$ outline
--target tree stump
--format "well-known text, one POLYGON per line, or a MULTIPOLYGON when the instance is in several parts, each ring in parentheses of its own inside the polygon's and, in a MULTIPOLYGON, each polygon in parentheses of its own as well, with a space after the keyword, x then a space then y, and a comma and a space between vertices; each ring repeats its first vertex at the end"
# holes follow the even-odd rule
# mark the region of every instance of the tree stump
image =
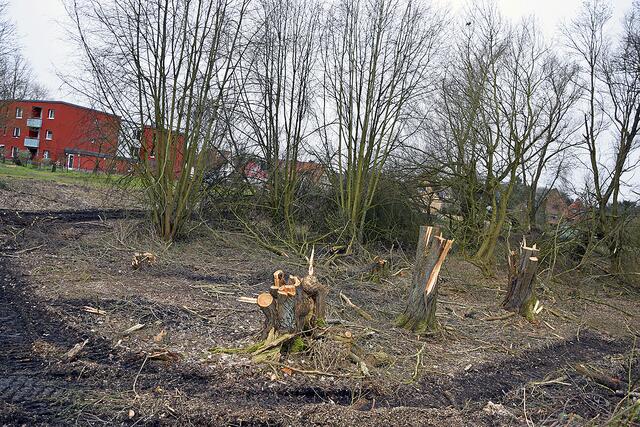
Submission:
POLYGON ((396 325, 406 328, 418 333, 422 333, 436 329, 437 323, 435 318, 438 289, 438 276, 443 263, 454 241, 448 240, 437 234, 439 229, 429 226, 420 226, 419 242, 417 246, 412 285, 406 308, 401 316, 397 320, 396 325))
POLYGON ((292 275, 286 281, 284 272, 280 270, 273 273, 274 283, 270 290, 259 295, 255 301, 265 316, 264 324, 261 333, 261 339, 267 338, 270 333, 275 335, 288 334, 296 334, 324 324, 326 312, 326 297, 328 293, 328 288, 319 282, 313 273, 314 269, 310 268, 310 274, 301 280, 297 277, 292 275))
POLYGON ((510 251, 508 258, 509 268, 509 288, 502 305, 504 309, 521 314, 530 321, 534 320, 536 314, 535 310, 537 299, 535 295, 535 281, 538 264, 538 260, 537 256, 539 251, 535 244, 531 247, 527 247, 524 240, 520 247, 519 253, 516 251, 510 251))

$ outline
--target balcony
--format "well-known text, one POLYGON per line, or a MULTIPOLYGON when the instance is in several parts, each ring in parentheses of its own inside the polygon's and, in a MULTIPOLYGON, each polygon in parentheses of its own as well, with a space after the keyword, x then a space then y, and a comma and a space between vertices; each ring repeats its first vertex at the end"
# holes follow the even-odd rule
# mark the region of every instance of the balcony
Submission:
POLYGON ((27 126, 33 128, 41 128, 42 124, 42 119, 40 118, 31 118, 27 119, 27 126))
POLYGON ((38 138, 34 138, 26 137, 24 141, 24 146, 30 148, 38 148, 39 146, 39 140, 38 138))

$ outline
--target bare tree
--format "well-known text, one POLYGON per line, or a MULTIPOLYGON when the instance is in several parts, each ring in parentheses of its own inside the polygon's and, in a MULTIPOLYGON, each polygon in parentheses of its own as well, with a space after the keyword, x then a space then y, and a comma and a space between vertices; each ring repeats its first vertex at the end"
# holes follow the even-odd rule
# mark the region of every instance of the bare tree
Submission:
POLYGON ((329 152, 340 212, 347 227, 350 243, 361 241, 367 213, 371 205, 381 173, 390 154, 411 131, 409 127, 412 113, 418 103, 423 102, 433 87, 435 72, 432 62, 441 33, 442 19, 431 9, 419 7, 415 2, 404 2, 400 0, 339 0, 330 10, 325 31, 323 51, 325 73, 323 114, 325 124, 322 135, 323 141, 329 152))
POLYGON ((578 70, 575 64, 561 60, 556 54, 550 54, 545 65, 544 96, 543 109, 541 123, 546 132, 532 147, 530 155, 522 158, 522 177, 523 183, 527 190, 526 201, 525 231, 529 231, 536 222, 536 215, 542 202, 561 176, 566 173, 571 163, 566 154, 576 145, 571 140, 578 128, 571 115, 581 95, 580 87, 574 83, 578 70), (544 177, 548 182, 546 191, 538 196, 539 184, 544 177))
POLYGON ((127 146, 122 152, 141 152, 134 168, 143 183, 155 226, 163 238, 172 239, 181 233, 186 222, 197 205, 205 166, 206 152, 218 142, 226 130, 220 119, 220 112, 227 100, 230 79, 237 64, 242 25, 247 9, 247 2, 191 0, 122 0, 105 2, 97 0, 71 0, 67 6, 73 19, 78 42, 83 50, 87 78, 71 85, 91 98, 93 103, 122 118, 121 143, 127 146))
POLYGON ((313 132, 309 118, 313 113, 312 97, 315 77, 313 73, 318 54, 319 40, 319 30, 322 14, 320 4, 312 0, 261 0, 258 5, 256 25, 259 29, 238 71, 242 97, 240 120, 233 125, 235 132, 257 146, 266 163, 268 173, 266 187, 268 191, 271 208, 277 221, 284 221, 289 232, 294 229, 293 207, 299 180, 297 164, 303 144, 313 132))
POLYGON ((16 36, 16 28, 14 24, 8 17, 8 4, 5 0, 0 0, 0 128, 7 124, 8 116, 7 106, 12 100, 21 99, 43 99, 47 94, 46 89, 37 83, 29 64, 22 54, 18 40, 16 36))
POLYGON ((438 161, 435 167, 458 203, 461 220, 451 224, 463 249, 475 250, 474 261, 488 269, 493 265, 495 248, 507 220, 508 210, 515 189, 521 182, 522 165, 536 156, 545 137, 553 141, 556 129, 552 129, 555 122, 548 119, 550 114, 556 119, 550 108, 558 102, 549 79, 549 51, 540 38, 532 20, 525 20, 514 27, 505 22, 494 6, 483 4, 472 8, 469 16, 473 16, 454 52, 441 88, 439 125, 432 152, 438 161))
POLYGON ((470 25, 466 25, 460 40, 453 48, 439 92, 439 112, 432 137, 428 140, 427 153, 433 160, 428 167, 432 182, 438 180, 441 187, 451 189, 451 203, 457 206, 461 220, 450 223, 462 252, 476 248, 481 244, 481 233, 488 215, 487 207, 490 203, 489 195, 495 192, 495 181, 489 181, 493 168, 494 148, 486 133, 490 128, 486 117, 487 101, 494 70, 499 69, 508 46, 509 29, 494 8, 476 6, 468 14, 474 18, 470 25))
POLYGON ((638 20, 640 5, 636 2, 632 11, 626 16, 623 36, 620 45, 610 51, 606 48, 610 43, 606 36, 606 26, 611 16, 609 5, 599 0, 586 2, 579 16, 563 28, 569 45, 582 64, 581 83, 585 87, 586 97, 583 112, 583 143, 589 158, 587 165, 593 185, 593 194, 596 206, 595 215, 596 235, 607 242, 610 252, 613 273, 620 270, 620 245, 622 222, 619 214, 620 192, 624 176, 638 164, 631 161, 631 156, 637 145, 637 136, 640 129, 640 51, 638 40, 640 36, 640 27, 638 20))

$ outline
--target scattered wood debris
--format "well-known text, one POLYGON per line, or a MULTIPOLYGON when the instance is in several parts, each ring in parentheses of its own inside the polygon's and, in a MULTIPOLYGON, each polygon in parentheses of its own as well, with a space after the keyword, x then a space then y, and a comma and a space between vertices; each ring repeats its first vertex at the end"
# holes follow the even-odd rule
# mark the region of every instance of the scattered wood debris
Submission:
POLYGON ((68 362, 73 361, 83 349, 89 341, 90 340, 86 339, 82 342, 78 343, 71 348, 68 352, 64 354, 63 359, 68 362))
POLYGON ((105 315, 108 313, 104 310, 103 310, 89 306, 86 306, 82 307, 82 310, 89 313, 101 315, 105 315))
POLYGON ((136 270, 144 266, 151 266, 155 264, 157 260, 157 256, 150 252, 145 252, 141 253, 139 252, 135 252, 132 258, 131 265, 134 270, 136 270))
POLYGON ((604 374, 587 365, 583 364, 578 364, 575 368, 576 372, 604 386, 609 388, 614 391, 626 389, 627 384, 620 380, 604 374))
POLYGON ((167 349, 154 349, 147 355, 147 359, 152 360, 158 360, 170 362, 176 362, 180 360, 180 356, 178 354, 167 349))
POLYGON ((159 343, 163 342, 165 337, 166 337, 167 333, 165 329, 162 329, 158 334, 154 336, 153 340, 155 343, 159 343))
POLYGON ((340 292, 340 297, 345 304, 349 307, 354 309, 360 316, 369 321, 373 321, 373 317, 363 309, 357 305, 352 302, 344 293, 340 292))
POLYGON ((145 327, 145 324, 139 323, 135 325, 134 325, 123 332, 123 335, 128 335, 145 327))

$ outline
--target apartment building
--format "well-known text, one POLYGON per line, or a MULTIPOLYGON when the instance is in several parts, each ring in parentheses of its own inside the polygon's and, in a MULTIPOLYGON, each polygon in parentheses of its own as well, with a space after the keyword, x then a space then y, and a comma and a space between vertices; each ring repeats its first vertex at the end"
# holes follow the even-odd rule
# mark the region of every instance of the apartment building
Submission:
POLYGON ((20 151, 27 152, 31 160, 49 159, 69 169, 80 170, 107 170, 117 155, 120 118, 107 113, 61 101, 27 100, 4 101, 0 106, 0 149, 6 158, 17 157, 20 151))

